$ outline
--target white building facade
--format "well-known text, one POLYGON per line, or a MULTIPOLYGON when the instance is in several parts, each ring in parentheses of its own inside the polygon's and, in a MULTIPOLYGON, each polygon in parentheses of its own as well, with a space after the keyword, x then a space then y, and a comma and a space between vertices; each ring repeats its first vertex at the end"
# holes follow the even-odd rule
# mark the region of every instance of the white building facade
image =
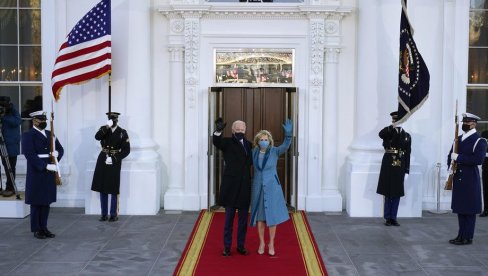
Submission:
MULTIPOLYGON (((131 154, 123 162, 120 201, 120 214, 156 214, 162 207, 166 210, 200 210, 208 207, 209 164, 208 157, 210 128, 209 121, 209 87, 215 87, 215 51, 221 49, 294 49, 294 85, 297 89, 298 114, 296 124, 297 152, 297 209, 315 212, 339 212, 345 209, 350 216, 369 217, 382 217, 383 197, 375 193, 383 151, 378 132, 390 122, 389 113, 397 108, 397 76, 401 3, 397 0, 313 0, 297 3, 251 3, 207 2, 200 0, 112 0, 112 110, 120 112, 119 124, 128 131, 131 143, 131 154)), ((414 38, 431 74, 429 100, 402 126, 412 135, 411 175, 405 185, 406 196, 401 200, 399 216, 412 217, 421 216, 421 211, 436 208, 438 171, 440 162, 441 182, 445 179, 447 153, 452 142, 455 100, 459 101, 459 112, 465 112, 468 65, 469 0, 409 0, 408 5, 409 18, 415 30, 414 38)), ((108 82, 106 76, 81 85, 73 85, 63 88, 60 101, 54 104, 56 115, 56 132, 65 149, 65 156, 61 163, 64 184, 59 188, 56 206, 85 207, 86 213, 99 214, 99 196, 90 190, 95 163, 100 147, 93 137, 98 128, 105 123, 108 103, 108 82)), ((62 0, 58 1, 42 1, 42 27, 43 107, 50 112, 51 100, 50 75, 58 48, 66 35, 78 20, 99 1, 95 0, 82 1, 62 0)), ((442 190, 440 200, 442 209, 450 208, 450 192, 442 190)), ((19 158, 18 175, 20 187, 25 176, 25 159, 19 158)))

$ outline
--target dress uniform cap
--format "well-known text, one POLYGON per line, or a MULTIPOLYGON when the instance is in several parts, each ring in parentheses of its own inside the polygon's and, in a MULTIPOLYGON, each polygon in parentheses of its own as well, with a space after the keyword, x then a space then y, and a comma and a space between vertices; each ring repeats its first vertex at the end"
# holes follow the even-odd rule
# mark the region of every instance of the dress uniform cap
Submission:
POLYGON ((110 118, 118 118, 120 114, 121 113, 115 112, 107 112, 106 114, 110 120, 110 118))
POLYGON ((398 112, 396 111, 392 112, 391 111, 390 116, 393 118, 391 119, 397 120, 398 118, 398 112))
POLYGON ((465 122, 478 122, 476 121, 481 120, 481 118, 473 114, 469 113, 464 113, 462 114, 463 118, 462 121, 465 122))
POLYGON ((46 112, 41 110, 40 111, 36 111, 29 114, 30 117, 39 119, 46 120, 46 112))

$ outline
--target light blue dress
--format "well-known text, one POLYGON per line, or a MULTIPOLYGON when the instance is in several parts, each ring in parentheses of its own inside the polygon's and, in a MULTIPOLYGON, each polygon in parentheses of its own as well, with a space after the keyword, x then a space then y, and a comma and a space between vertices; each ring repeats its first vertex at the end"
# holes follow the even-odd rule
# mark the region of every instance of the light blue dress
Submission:
POLYGON ((279 156, 287 151, 290 145, 292 140, 291 136, 286 136, 282 145, 268 149, 261 161, 259 147, 254 148, 252 152, 254 168, 254 175, 251 196, 251 226, 255 226, 257 221, 266 221, 267 226, 273 226, 282 223, 289 219, 289 215, 281 186, 276 169, 279 156))

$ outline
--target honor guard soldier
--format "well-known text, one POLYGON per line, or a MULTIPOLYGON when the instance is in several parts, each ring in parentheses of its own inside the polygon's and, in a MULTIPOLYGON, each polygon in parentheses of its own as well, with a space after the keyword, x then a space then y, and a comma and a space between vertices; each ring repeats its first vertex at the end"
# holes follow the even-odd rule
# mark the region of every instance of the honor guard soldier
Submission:
MULTIPOLYGON (((393 124, 384 128, 379 132, 379 136, 383 141, 383 145, 385 152, 383 156, 377 189, 377 193, 384 196, 384 217, 386 226, 401 226, 397 221, 397 215, 400 199, 404 194, 404 183, 408 176, 410 165, 411 141, 411 137, 398 123, 395 127, 393 124)), ((392 124, 398 120, 398 112, 389 113, 392 118, 392 124)))
POLYGON ((457 168, 454 173, 451 206, 453 213, 457 213, 459 228, 457 237, 448 242, 457 245, 464 245, 471 244, 474 234, 476 218, 476 214, 481 213, 481 190, 480 175, 478 166, 482 164, 487 152, 487 141, 476 132, 477 121, 481 119, 472 113, 463 113, 462 126, 463 134, 458 137, 458 153, 454 153, 452 147, 448 157, 448 167, 451 163, 451 160, 455 160, 457 164, 457 168))
POLYGON ((55 177, 58 169, 56 164, 51 164, 50 159, 51 155, 59 160, 63 157, 64 150, 56 137, 54 151, 50 153, 51 143, 51 132, 46 129, 47 124, 46 113, 42 111, 37 111, 30 114, 33 123, 33 127, 22 135, 22 147, 23 153, 27 161, 27 167, 25 193, 25 203, 30 205, 30 217, 31 231, 34 232, 34 237, 39 239, 52 238, 56 236, 48 230, 47 224, 51 203, 56 201, 57 191, 55 177))
POLYGON ((9 97, 5 96, 0 96, 0 125, 3 139, 9 164, 7 164, 7 157, 2 155, 2 162, 7 180, 5 190, 2 191, 0 179, 0 192, 5 198, 14 195, 15 190, 14 185, 16 170, 17 157, 20 153, 20 142, 21 138, 20 131, 20 126, 22 122, 20 114, 11 102, 9 97), (9 165, 10 167, 10 173, 9 170, 9 165))
POLYGON ((121 113, 113 112, 107 112, 108 120, 106 125, 100 127, 95 136, 96 140, 100 141, 102 149, 98 157, 94 173, 91 190, 95 191, 100 193, 101 213, 100 221, 109 221, 113 222, 118 220, 118 197, 120 190, 120 175, 122 160, 130 154, 130 141, 126 130, 118 126, 118 118, 121 113), (110 215, 108 219, 108 195, 111 194, 110 215))

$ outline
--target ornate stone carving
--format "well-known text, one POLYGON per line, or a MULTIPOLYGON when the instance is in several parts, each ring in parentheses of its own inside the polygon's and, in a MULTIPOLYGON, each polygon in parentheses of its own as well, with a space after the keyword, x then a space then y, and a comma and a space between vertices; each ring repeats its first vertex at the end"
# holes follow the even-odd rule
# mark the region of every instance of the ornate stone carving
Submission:
POLYGON ((328 35, 329 34, 333 34, 337 33, 339 29, 338 25, 339 24, 334 21, 328 21, 327 20, 325 29, 328 35))
POLYGON ((181 33, 184 29, 184 21, 182 20, 172 20, 170 26, 171 32, 176 33, 181 33))
POLYGON ((322 81, 323 64, 324 56, 323 50, 325 41, 324 24, 323 20, 311 20, 310 25, 310 31, 311 49, 310 53, 311 61, 311 69, 312 73, 311 78, 311 85, 316 85, 313 83, 321 83, 322 81))
POLYGON ((186 99, 187 107, 190 109, 194 109, 196 105, 197 99, 196 90, 194 86, 190 86, 192 87, 187 87, 186 92, 186 99))
POLYGON ((200 27, 198 18, 191 18, 189 19, 185 19, 185 31, 184 35, 185 45, 185 76, 188 78, 196 73, 198 69, 199 61, 199 40, 200 36, 199 29, 200 27))

